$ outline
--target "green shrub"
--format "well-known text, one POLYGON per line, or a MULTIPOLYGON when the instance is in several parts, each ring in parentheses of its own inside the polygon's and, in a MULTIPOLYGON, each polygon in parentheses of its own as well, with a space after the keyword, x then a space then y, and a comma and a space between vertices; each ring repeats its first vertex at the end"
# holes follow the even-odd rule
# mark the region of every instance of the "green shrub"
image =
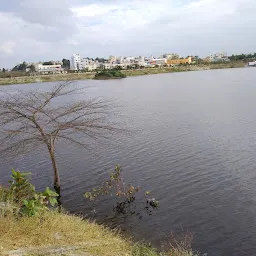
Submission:
POLYGON ((97 79, 107 79, 120 78, 124 78, 127 76, 119 70, 115 69, 111 69, 113 70, 104 70, 96 73, 94 78, 97 79))
POLYGON ((22 173, 13 169, 12 172, 12 180, 8 182, 11 184, 8 188, 0 187, 0 216, 5 216, 11 213, 15 215, 19 215, 32 216, 38 215, 44 211, 48 210, 48 206, 51 205, 53 208, 57 203, 57 198, 58 194, 51 190, 47 187, 44 192, 36 192, 34 187, 29 181, 30 173, 22 173))

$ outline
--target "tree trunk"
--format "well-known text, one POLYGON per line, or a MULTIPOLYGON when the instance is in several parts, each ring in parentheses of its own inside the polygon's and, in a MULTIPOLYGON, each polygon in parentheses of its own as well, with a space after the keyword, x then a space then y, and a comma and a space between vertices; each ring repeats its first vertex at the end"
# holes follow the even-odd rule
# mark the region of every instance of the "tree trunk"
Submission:
POLYGON ((61 199, 60 182, 59 172, 57 166, 56 160, 54 152, 54 147, 52 146, 53 147, 48 147, 53 168, 54 174, 54 188, 56 192, 59 196, 57 198, 58 205, 60 208, 62 204, 61 199))
POLYGON ((54 150, 54 148, 51 144, 51 146, 48 146, 48 148, 51 160, 54 173, 54 188, 58 188, 56 189, 60 190, 60 181, 59 172, 57 166, 54 150))
POLYGON ((51 149, 50 155, 52 163, 54 174, 54 186, 58 188, 60 188, 60 179, 58 170, 56 161, 54 152, 51 149))

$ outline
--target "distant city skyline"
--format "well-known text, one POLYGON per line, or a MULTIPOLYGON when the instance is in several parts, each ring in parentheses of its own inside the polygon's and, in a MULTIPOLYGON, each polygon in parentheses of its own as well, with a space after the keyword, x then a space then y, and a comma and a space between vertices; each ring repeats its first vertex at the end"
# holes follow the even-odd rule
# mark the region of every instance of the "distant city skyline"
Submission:
POLYGON ((33 62, 51 60, 59 60, 70 57, 76 51, 83 56, 94 57, 102 57, 106 58, 110 55, 121 56, 158 56, 164 53, 177 53, 181 56, 196 55, 203 57, 218 52, 226 52, 230 54, 250 53, 256 51, 255 44, 255 37, 256 19, 255 15, 256 7, 256 0, 155 0, 149 1, 143 0, 139 1, 133 0, 129 1, 105 0, 86 1, 78 0, 71 1, 65 0, 46 0, 42 2, 31 0, 9 0, 0 6, 0 66, 9 68, 23 61, 33 62))
MULTIPOLYGON (((228 54, 225 52, 215 52, 206 56, 194 55, 192 55, 182 56, 177 53, 163 53, 159 55, 149 55, 145 56, 141 55, 133 56, 132 55, 124 56, 110 55, 105 57, 101 56, 83 56, 83 55, 79 53, 73 54, 73 55, 69 57, 64 57, 57 59, 50 59, 52 58, 41 60, 31 61, 25 60, 13 64, 9 67, 5 66, 1 67, 0 65, 0 70, 3 68, 10 70, 15 66, 24 63, 22 62, 26 62, 27 65, 36 64, 47 62, 49 61, 57 64, 62 63, 63 58, 72 62, 72 57, 74 55, 78 54, 81 58, 81 60, 84 59, 92 59, 94 60, 98 58, 101 59, 109 60, 110 57, 114 57, 118 59, 123 58, 127 59, 128 58, 133 58, 138 59, 140 56, 141 58, 150 60, 150 58, 157 59, 165 58, 168 59, 170 55, 177 55, 177 58, 181 58, 181 59, 189 57, 196 57, 200 59, 206 60, 207 59, 214 59, 214 56, 223 55, 227 57, 232 56, 232 54, 228 54)), ((244 53, 242 54, 252 54, 250 53, 242 52, 244 53)))

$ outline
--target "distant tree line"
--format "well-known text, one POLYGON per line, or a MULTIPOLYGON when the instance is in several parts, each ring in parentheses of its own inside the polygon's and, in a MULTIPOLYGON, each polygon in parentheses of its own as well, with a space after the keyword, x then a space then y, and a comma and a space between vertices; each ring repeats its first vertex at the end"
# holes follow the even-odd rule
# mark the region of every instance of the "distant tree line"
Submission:
POLYGON ((46 61, 48 62, 43 62, 43 65, 53 65, 55 64, 51 61, 46 61))
POLYGON ((29 65, 24 61, 24 62, 15 66, 11 71, 15 71, 26 72, 27 70, 28 68, 29 70, 29 72, 35 72, 36 70, 35 71, 35 66, 33 64, 29 65))
POLYGON ((245 61, 255 60, 256 58, 256 53, 252 53, 254 54, 244 54, 234 55, 234 54, 228 58, 232 61, 240 61, 247 60, 245 61))
POLYGON ((100 62, 98 63, 103 63, 107 62, 107 59, 97 57, 95 60, 96 61, 100 62))
POLYGON ((24 60, 24 62, 15 66, 12 70, 13 71, 26 71, 27 65, 27 64, 24 60))

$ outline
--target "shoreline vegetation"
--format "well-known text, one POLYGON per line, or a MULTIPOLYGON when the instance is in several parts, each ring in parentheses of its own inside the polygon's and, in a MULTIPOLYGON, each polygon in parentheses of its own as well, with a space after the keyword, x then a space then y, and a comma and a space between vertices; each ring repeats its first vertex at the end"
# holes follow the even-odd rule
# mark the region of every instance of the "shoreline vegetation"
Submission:
POLYGON ((40 215, 31 217, 25 216, 18 218, 14 216, 0 217, 0 255, 7 256, 21 255, 24 256, 58 256, 62 255, 69 256, 73 255, 80 256, 157 256, 200 256, 191 249, 182 248, 182 243, 179 247, 170 249, 166 252, 160 252, 149 244, 143 243, 135 242, 130 238, 123 236, 118 229, 113 230, 101 224, 101 225, 92 220, 85 219, 80 216, 71 215, 64 212, 60 212, 56 211, 48 211, 40 215))
POLYGON ((71 256, 71 255, 98 256, 198 256, 191 250, 192 235, 188 234, 184 236, 181 240, 174 239, 169 241, 165 250, 160 251, 147 244, 140 242, 135 242, 131 237, 125 236, 117 229, 111 229, 90 219, 86 219, 81 216, 72 215, 66 212, 60 207, 56 207, 57 199, 58 195, 47 187, 44 192, 40 192, 36 191, 34 186, 29 180, 30 173, 22 173, 18 171, 12 170, 12 179, 9 186, 0 186, 0 255, 12 256, 16 255, 29 256, 44 256, 48 255, 53 256, 62 255, 71 256))
POLYGON ((69 256, 73 255, 80 256, 157 256, 198 256, 198 254, 193 252, 192 249, 183 248, 182 242, 178 248, 172 248, 165 252, 161 252, 147 243, 134 242, 133 239, 123 235, 117 228, 113 230, 101 224, 97 224, 95 221, 82 218, 81 216, 77 216, 55 210, 45 212, 39 216, 35 216, 31 217, 25 216, 17 218, 16 216, 0 217, 0 255, 11 256, 17 255, 28 256, 58 256, 62 255, 69 256))
POLYGON ((94 77, 95 80, 102 80, 119 79, 125 78, 128 76, 124 74, 124 73, 119 70, 114 69, 112 70, 104 70, 96 73, 94 77))
MULTIPOLYGON (((26 75, 14 77, 10 77, 0 78, 0 85, 23 84, 29 83, 46 82, 51 82, 73 80, 99 79, 102 80, 107 79, 111 79, 124 78, 119 76, 115 77, 114 75, 111 77, 103 75, 106 71, 102 71, 98 72, 87 72, 75 73, 59 74, 37 75, 26 75), (96 78, 97 74, 102 74, 101 77, 96 78)), ((201 65, 179 66, 169 67, 148 68, 127 70, 115 71, 119 72, 128 77, 131 76, 138 76, 155 74, 179 72, 198 71, 216 69, 241 68, 246 66, 246 62, 230 62, 228 63, 217 63, 201 65)))

